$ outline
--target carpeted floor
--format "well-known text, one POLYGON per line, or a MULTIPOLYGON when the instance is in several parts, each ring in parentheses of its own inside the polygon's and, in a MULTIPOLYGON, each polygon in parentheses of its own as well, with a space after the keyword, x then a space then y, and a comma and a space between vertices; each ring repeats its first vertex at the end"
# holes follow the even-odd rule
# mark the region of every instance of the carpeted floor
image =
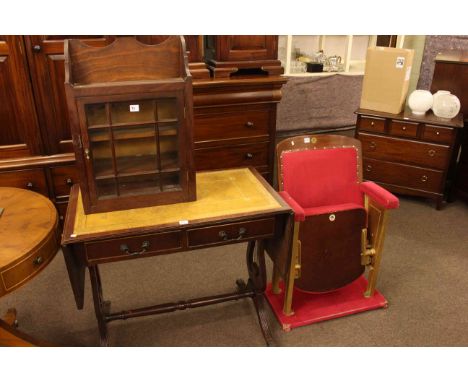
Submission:
MULTIPOLYGON (((295 329, 288 333, 282 332, 272 313, 270 323, 275 338, 280 346, 468 346, 468 206, 461 202, 450 203, 438 212, 425 200, 401 197, 401 208, 391 213, 378 288, 389 301, 389 308, 359 314, 295 329)), ((154 304, 231 291, 237 278, 246 276, 244 260, 245 244, 106 265, 101 267, 105 298, 111 300, 114 310, 154 304)), ((109 323, 110 344, 114 346, 265 346, 252 303, 248 298, 240 301, 160 315, 109 323)), ((26 285, 0 300, 0 314, 12 306, 16 307, 21 330, 36 337, 59 345, 72 346, 98 346, 98 335, 88 278, 86 282, 85 308, 80 311, 76 310, 63 259, 60 252, 50 265, 38 276, 26 285)))

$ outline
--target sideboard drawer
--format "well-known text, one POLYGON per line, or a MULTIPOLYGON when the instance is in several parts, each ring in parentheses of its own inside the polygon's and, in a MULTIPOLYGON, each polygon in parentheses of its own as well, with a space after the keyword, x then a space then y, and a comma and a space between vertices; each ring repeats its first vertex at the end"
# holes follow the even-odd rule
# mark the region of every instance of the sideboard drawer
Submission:
POLYGON ((384 133, 385 131, 385 120, 386 119, 361 116, 360 120, 359 121, 359 129, 362 130, 366 131, 384 133))
POLYGON ((389 161, 395 161, 395 157, 400 162, 438 169, 445 170, 449 160, 450 150, 449 146, 440 145, 394 138, 360 133, 359 138, 362 144, 363 156, 370 158, 389 161))
POLYGON ((404 137, 415 138, 417 137, 418 123, 399 121, 392 120, 390 124, 390 135, 404 137))
POLYGON ((438 193, 443 191, 442 188, 443 172, 424 168, 407 165, 364 158, 363 161, 363 175, 366 180, 371 180, 384 183, 421 190, 438 193))
POLYGON ((125 259, 149 255, 154 255, 160 252, 176 250, 182 248, 182 231, 173 231, 164 233, 127 237, 91 242, 86 244, 86 255, 89 262, 99 262, 114 261, 120 258, 125 259))
POLYGON ((14 187, 26 189, 40 193, 48 197, 48 191, 47 184, 45 176, 43 169, 31 169, 29 170, 10 171, 4 172, 0 172, 0 187, 14 187))
POLYGON ((268 218, 259 220, 228 224, 192 229, 187 232, 188 236, 188 246, 191 248, 207 245, 219 244, 227 242, 237 242, 270 236, 274 234, 275 224, 275 218, 268 218))
POLYGON ((53 186, 55 197, 68 196, 70 192, 71 186, 79 182, 78 175, 78 171, 76 166, 57 166, 50 169, 52 176, 53 186))
POLYGON ((447 128, 431 125, 426 124, 423 132, 422 139, 439 143, 443 143, 450 144, 452 143, 454 138, 455 130, 451 128, 447 128))
POLYGON ((268 151, 269 143, 265 142, 266 143, 237 145, 231 146, 199 149, 195 149, 194 153, 195 161, 195 166, 197 171, 220 169, 236 167, 261 166, 266 166, 268 163, 268 151))
POLYGON ((261 136, 268 137, 270 113, 268 108, 260 109, 248 109, 243 108, 232 112, 226 112, 222 113, 216 112, 212 112, 204 114, 199 114, 199 111, 196 111, 194 117, 194 140, 195 142, 244 138, 261 136))

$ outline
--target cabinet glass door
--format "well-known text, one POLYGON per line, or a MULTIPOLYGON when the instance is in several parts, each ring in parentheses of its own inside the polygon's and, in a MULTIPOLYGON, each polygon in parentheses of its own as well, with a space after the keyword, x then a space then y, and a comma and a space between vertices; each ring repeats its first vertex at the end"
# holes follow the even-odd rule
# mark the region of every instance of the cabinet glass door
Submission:
POLYGON ((88 135, 90 143, 90 158, 93 168, 95 187, 98 199, 114 198, 120 196, 151 194, 168 191, 181 190, 180 179, 180 165, 178 153, 179 141, 179 120, 176 106, 177 98, 150 99, 120 102, 111 102, 86 105, 86 111, 88 135))

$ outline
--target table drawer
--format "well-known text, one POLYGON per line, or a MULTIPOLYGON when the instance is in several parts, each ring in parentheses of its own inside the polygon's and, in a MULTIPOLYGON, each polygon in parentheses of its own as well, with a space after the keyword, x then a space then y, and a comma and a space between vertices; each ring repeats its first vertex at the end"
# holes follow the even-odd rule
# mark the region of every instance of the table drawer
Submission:
POLYGON ((176 250, 182 248, 182 231, 173 231, 164 233, 136 236, 132 236, 115 239, 96 241, 85 244, 87 260, 94 263, 99 262, 114 261, 121 258, 124 259, 141 256, 152 255, 163 252, 176 250))
POLYGON ((364 158, 363 161, 363 175, 365 179, 405 187, 437 193, 442 193, 443 176, 443 172, 429 169, 396 163, 375 160, 364 158))
POLYGON ((359 121, 359 127, 358 125, 359 130, 374 132, 384 133, 385 131, 385 119, 379 118, 361 116, 360 120, 359 121))
POLYGON ((274 235, 275 225, 275 218, 267 218, 253 221, 241 222, 212 226, 188 230, 188 246, 191 248, 203 246, 207 245, 220 244, 228 242, 237 242, 270 236, 274 235))
POLYGON ((362 145, 363 156, 374 159, 389 161, 395 161, 443 170, 445 169, 448 163, 450 152, 450 148, 446 146, 421 142, 411 141, 395 138, 378 136, 362 133, 358 135, 362 145))
POLYGON ((71 186, 79 182, 78 175, 78 171, 76 166, 59 166, 50 168, 50 173, 51 171, 54 193, 56 197, 68 196, 70 192, 71 186))
POLYGON ((390 132, 389 130, 390 135, 404 137, 415 138, 417 137, 418 123, 407 122, 403 121, 396 121, 392 120, 390 124, 390 132))
POLYGON ((46 266, 53 258, 58 250, 58 234, 53 230, 50 235, 44 240, 42 245, 25 258, 17 263, 1 271, 0 275, 5 291, 15 288, 32 277, 46 266))
POLYGON ((426 124, 423 131, 422 139, 433 142, 451 144, 453 141, 455 133, 455 130, 451 128, 448 128, 431 125, 426 124))
POLYGON ((232 112, 217 113, 213 112, 204 114, 200 114, 196 111, 194 117, 194 142, 223 140, 237 138, 244 138, 258 136, 268 136, 268 130, 270 122, 270 114, 269 109, 251 109, 239 108, 232 112))
POLYGON ((43 169, 31 169, 29 170, 10 171, 4 172, 0 172, 0 187, 14 187, 26 189, 40 193, 48 197, 48 189, 46 180, 45 175, 43 169))
POLYGON ((236 167, 261 166, 268 166, 268 156, 269 142, 264 143, 240 145, 199 149, 194 149, 195 165, 197 171, 221 169, 236 167))

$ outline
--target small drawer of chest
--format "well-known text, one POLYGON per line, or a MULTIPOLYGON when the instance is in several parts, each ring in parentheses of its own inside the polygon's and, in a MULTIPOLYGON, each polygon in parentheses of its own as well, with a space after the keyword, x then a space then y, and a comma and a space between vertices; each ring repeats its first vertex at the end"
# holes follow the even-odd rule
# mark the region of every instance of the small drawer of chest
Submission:
POLYGON ((385 119, 381 118, 373 117, 361 116, 358 121, 358 126, 359 130, 367 131, 371 132, 384 133, 385 131, 385 119))
POLYGON ((390 123, 390 127, 389 134, 393 136, 413 138, 417 138, 418 128, 419 123, 400 121, 392 120, 390 123))
POLYGON ((52 167, 50 170, 52 177, 54 193, 56 197, 61 197, 68 196, 71 188, 73 184, 77 184, 79 180, 78 177, 78 171, 76 166, 58 166, 56 167, 52 167))
POLYGON ((156 255, 160 253, 175 251, 182 248, 182 231, 169 232, 136 236, 131 236, 113 239, 90 242, 85 244, 86 254, 88 262, 93 263, 112 261, 119 259, 124 259, 140 257, 148 255, 156 255))
POLYGON ((443 127, 432 125, 426 124, 424 127, 422 137, 423 140, 428 141, 440 143, 450 144, 453 142, 455 135, 455 131, 453 128, 443 127))
POLYGON ((363 163, 363 177, 367 180, 372 180, 378 182, 384 183, 436 193, 442 191, 443 172, 425 168, 413 166, 364 158, 363 163))
POLYGON ((360 133, 359 138, 362 144, 363 156, 374 159, 396 162, 401 162, 436 169, 445 170, 448 163, 450 152, 450 147, 448 146, 428 143, 374 135, 360 133))
POLYGON ((270 112, 268 108, 259 109, 243 108, 235 107, 232 111, 220 112, 195 112, 194 119, 194 138, 195 142, 223 140, 229 139, 244 138, 262 136, 268 136, 268 130, 270 121, 270 112))
POLYGON ((268 149, 269 145, 268 141, 263 143, 253 144, 235 145, 231 146, 197 149, 194 151, 195 161, 196 171, 220 169, 233 167, 264 166, 268 166, 268 149))
POLYGON ((207 245, 220 244, 230 242, 240 242, 242 241, 268 237, 274 234, 275 226, 275 218, 266 218, 257 220, 212 226, 188 230, 188 247, 193 248, 207 245))
POLYGON ((48 189, 46 180, 44 172, 42 169, 32 169, 28 170, 22 170, 14 171, 0 172, 0 187, 14 187, 26 189, 43 194, 43 195, 48 196, 48 189))

